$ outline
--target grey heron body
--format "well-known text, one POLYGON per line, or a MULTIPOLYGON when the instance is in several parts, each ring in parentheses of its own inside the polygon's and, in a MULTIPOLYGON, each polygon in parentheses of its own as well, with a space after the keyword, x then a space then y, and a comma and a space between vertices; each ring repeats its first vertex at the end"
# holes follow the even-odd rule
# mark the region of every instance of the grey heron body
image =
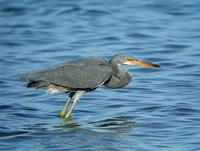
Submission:
POLYGON ((157 68, 160 66, 144 61, 140 61, 136 59, 125 54, 118 54, 113 56, 111 60, 107 61, 106 59, 99 57, 90 57, 82 58, 78 60, 66 62, 56 66, 52 68, 42 70, 31 73, 24 74, 20 77, 23 80, 29 81, 26 86, 29 87, 39 88, 46 89, 51 93, 62 92, 70 92, 69 97, 63 109, 60 114, 61 117, 69 118, 76 104, 81 97, 85 92, 92 91, 99 87, 103 85, 110 88, 120 88, 125 86, 131 81, 132 77, 131 73, 126 70, 118 66, 121 64, 128 64, 130 65, 135 64, 153 67, 157 68), (65 115, 67 109, 70 102, 74 95, 75 95, 74 101, 71 107, 65 115))

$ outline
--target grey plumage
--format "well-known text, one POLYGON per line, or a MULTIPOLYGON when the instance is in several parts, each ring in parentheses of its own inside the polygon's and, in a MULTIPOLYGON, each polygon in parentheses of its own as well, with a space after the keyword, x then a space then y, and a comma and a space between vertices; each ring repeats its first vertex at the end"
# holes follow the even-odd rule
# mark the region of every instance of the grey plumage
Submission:
POLYGON ((95 89, 101 85, 103 85, 107 86, 111 88, 117 88, 122 87, 129 83, 131 79, 131 75, 130 74, 127 70, 121 69, 119 74, 118 65, 112 62, 112 60, 108 61, 103 58, 97 57, 88 57, 86 58, 82 58, 78 60, 66 62, 58 65, 50 69, 47 69, 31 73, 28 73, 21 76, 21 79, 30 81, 27 85, 27 87, 46 88, 47 88, 47 90, 50 85, 60 86, 65 88, 69 91, 73 91, 74 89, 78 89, 91 90, 95 89), (120 81, 122 80, 126 80, 124 82, 120 81), (125 75, 127 76, 123 78, 124 74, 125 75), (125 78, 128 77, 128 79, 125 78))
POLYGON ((27 86, 29 87, 44 88, 51 84, 52 85, 60 86, 70 90, 77 89, 94 89, 101 85, 108 80, 111 76, 112 72, 112 67, 108 66, 108 62, 104 59, 99 58, 95 57, 91 57, 87 58, 83 58, 79 60, 67 62, 56 66, 53 68, 25 74, 21 76, 21 79, 30 81, 30 82, 27 86))
POLYGON ((63 110, 60 115, 62 117, 69 118, 72 111, 77 102, 80 98, 85 92, 94 90, 102 85, 111 88, 119 88, 123 87, 129 83, 132 79, 132 75, 126 70, 119 67, 120 64, 135 64, 149 66, 156 68, 160 66, 153 64, 148 62, 140 61, 136 59, 125 54, 116 54, 111 60, 107 61, 106 59, 99 57, 89 57, 83 58, 76 60, 63 63, 51 68, 38 71, 30 73, 24 74, 21 77, 22 80, 28 81, 26 87, 32 87, 37 88, 46 89, 50 92, 69 92, 70 94, 67 102, 63 110), (65 115, 66 108, 67 108, 70 101, 74 94, 76 94, 75 100, 72 106, 68 112, 66 116, 65 115))

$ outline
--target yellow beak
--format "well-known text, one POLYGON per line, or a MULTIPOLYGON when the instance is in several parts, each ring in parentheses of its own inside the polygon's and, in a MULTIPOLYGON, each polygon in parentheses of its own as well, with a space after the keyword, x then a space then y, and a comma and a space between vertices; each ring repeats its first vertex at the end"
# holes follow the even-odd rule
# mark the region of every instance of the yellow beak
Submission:
POLYGON ((127 60, 124 64, 132 65, 136 65, 145 66, 156 68, 160 68, 161 67, 157 65, 149 62, 147 61, 141 61, 134 58, 127 58, 127 60))

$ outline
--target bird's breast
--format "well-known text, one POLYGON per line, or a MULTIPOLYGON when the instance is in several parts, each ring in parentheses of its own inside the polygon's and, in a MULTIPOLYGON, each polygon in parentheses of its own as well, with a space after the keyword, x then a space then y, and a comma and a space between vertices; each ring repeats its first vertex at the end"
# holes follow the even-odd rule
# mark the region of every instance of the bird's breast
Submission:
POLYGON ((132 78, 132 74, 127 71, 128 72, 126 72, 122 74, 116 75, 112 75, 110 79, 104 84, 106 87, 113 88, 120 88, 125 86, 128 85, 128 82, 129 84, 132 78))

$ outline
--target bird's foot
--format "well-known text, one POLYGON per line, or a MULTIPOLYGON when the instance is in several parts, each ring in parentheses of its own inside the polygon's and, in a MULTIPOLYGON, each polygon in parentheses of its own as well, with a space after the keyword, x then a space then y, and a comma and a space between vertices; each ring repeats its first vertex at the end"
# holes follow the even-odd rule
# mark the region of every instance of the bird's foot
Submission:
POLYGON ((61 111, 59 115, 61 118, 65 118, 65 112, 63 111, 61 111))
POLYGON ((66 114, 64 118, 67 120, 71 120, 72 118, 72 116, 68 114, 66 114))

